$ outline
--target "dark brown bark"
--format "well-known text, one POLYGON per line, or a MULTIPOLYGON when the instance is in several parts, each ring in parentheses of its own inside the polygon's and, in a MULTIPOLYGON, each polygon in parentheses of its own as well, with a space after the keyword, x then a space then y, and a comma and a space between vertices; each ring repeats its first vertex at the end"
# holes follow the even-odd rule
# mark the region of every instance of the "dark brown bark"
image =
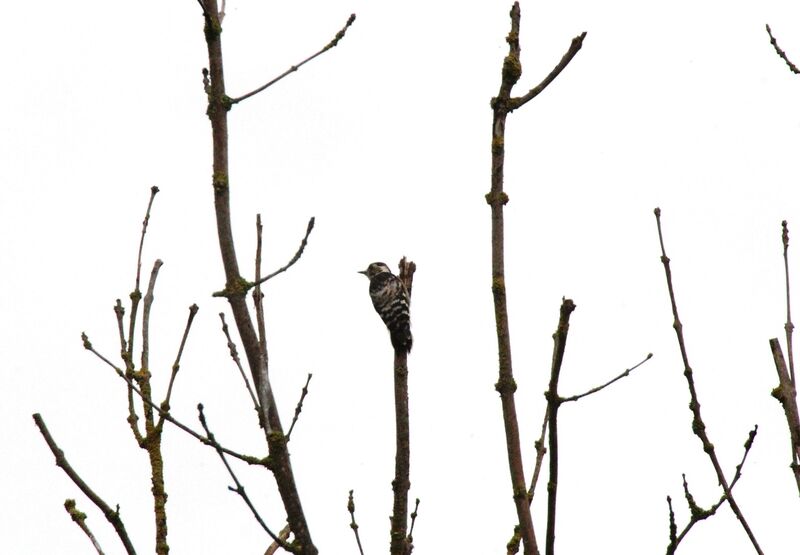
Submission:
POLYGON ((272 469, 294 538, 294 544, 299 554, 314 555, 318 552, 312 540, 295 482, 285 438, 275 402, 268 385, 261 382, 266 376, 266 358, 259 345, 259 340, 246 304, 247 283, 240 274, 231 227, 227 113, 232 105, 225 88, 221 39, 221 28, 217 0, 205 0, 200 4, 204 7, 205 32, 209 61, 209 71, 207 75, 208 114, 212 129, 213 161, 213 175, 212 182, 219 243, 226 281, 224 294, 229 301, 245 352, 262 409, 266 414, 267 425, 265 429, 272 469))

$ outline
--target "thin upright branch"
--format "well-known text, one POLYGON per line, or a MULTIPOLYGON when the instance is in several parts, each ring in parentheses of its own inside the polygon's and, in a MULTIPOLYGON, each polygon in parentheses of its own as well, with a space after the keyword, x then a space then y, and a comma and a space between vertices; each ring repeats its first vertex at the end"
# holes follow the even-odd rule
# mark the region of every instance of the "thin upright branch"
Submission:
POLYGON ((289 262, 277 270, 262 278, 256 278, 256 280, 253 284, 254 287, 262 284, 287 270, 299 260, 302 255, 307 244, 308 238, 314 227, 315 222, 315 218, 311 217, 308 223, 306 232, 296 253, 289 262))
POLYGON ((355 519, 355 515, 354 490, 350 490, 348 499, 347 508, 349 513, 351 517, 351 521, 350 526, 353 531, 356 540, 360 555, 364 555, 363 547, 362 546, 359 533, 358 531, 359 527, 355 519))
POLYGON ((72 467, 50 433, 43 419, 39 413, 32 414, 35 423, 55 458, 57 466, 61 468, 74 483, 104 515, 114 528, 126 551, 130 555, 135 555, 135 550, 129 537, 119 513, 119 506, 114 510, 97 494, 87 484, 72 467))
MULTIPOLYGON (((192 304, 189 308, 189 314, 182 338, 180 344, 176 358, 173 364, 166 396, 161 405, 162 410, 167 413, 170 409, 170 402, 175 380, 180 367, 180 362, 194 318, 200 308, 196 304, 192 304)), ((160 431, 163 427, 164 417, 160 415, 156 428, 160 431)))
POLYGON ((673 325, 675 330, 684 367, 684 375, 686 379, 691 399, 689 406, 692 413, 692 430, 702 443, 703 449, 707 454, 730 506, 750 540, 753 547, 759 555, 764 555, 751 529, 733 496, 731 489, 722 469, 713 444, 710 440, 701 415, 700 404, 693 377, 693 371, 690 365, 684 338, 682 324, 679 318, 670 265, 670 261, 665 250, 660 218, 661 214, 660 208, 655 208, 654 213, 656 218, 659 241, 661 249, 661 260, 664 268, 674 320, 673 325))
POLYGON ((532 502, 542 465, 544 456, 547 452, 547 448, 544 441, 549 419, 549 403, 545 409, 539 438, 533 443, 536 451, 536 460, 533 473, 528 491, 529 504, 532 502))
POLYGON ((223 312, 218 313, 222 323, 222 330, 226 338, 230 356, 236 365, 242 378, 246 388, 253 403, 256 413, 260 415, 260 407, 243 367, 235 344, 230 334, 223 312))
MULTIPOLYGON (((235 484, 236 487, 229 487, 230 490, 238 494, 243 500, 250 510, 257 521, 270 537, 284 549, 292 553, 298 553, 297 548, 283 540, 268 527, 248 496, 244 487, 238 479, 235 473, 225 457, 225 453, 217 447, 216 450, 219 456, 235 484)), ((211 445, 218 445, 213 434, 208 427, 204 412, 204 408, 202 404, 198 404, 198 418, 211 445)))
POLYGON ((602 385, 592 388, 584 393, 568 397, 562 398, 562 402, 576 401, 582 398, 600 391, 621 379, 628 376, 632 372, 641 366, 653 357, 652 353, 648 353, 648 355, 641 361, 632 367, 627 369, 617 376, 602 385))
POLYGON ((558 477, 558 431, 557 420, 558 410, 562 401, 558 394, 557 388, 568 335, 570 314, 576 309, 574 302, 570 299, 563 299, 561 305, 558 326, 553 336, 554 344, 549 388, 546 394, 548 407, 549 445, 548 511, 547 516, 546 547, 546 555, 554 555, 556 508, 558 477))
POLYGON ((789 366, 789 373, 792 384, 796 384, 795 377, 793 355, 793 333, 794 327, 791 316, 791 305, 790 282, 788 256, 789 237, 788 224, 785 219, 782 223, 782 234, 783 252, 785 276, 786 304, 786 322, 784 326, 786 336, 787 348, 787 354, 789 366))
POLYGON ((767 23, 766 30, 770 38, 770 42, 778 55, 787 65, 791 71, 795 74, 800 74, 800 69, 794 64, 790 61, 786 53, 781 49, 772 33, 770 26, 767 23))
MULTIPOLYGON (((407 352, 403 349, 396 349, 394 353, 394 382, 395 404, 396 439, 395 476, 392 482, 394 497, 390 534, 391 538, 390 551, 391 555, 409 555, 414 547, 407 532, 408 526, 408 492, 410 488, 410 434, 408 396, 408 373, 407 352)), ((407 261, 404 256, 399 263, 399 278, 403 283, 408 293, 410 303, 413 283, 413 278, 416 267, 415 262, 407 261)))
POLYGON ((303 404, 305 398, 308 393, 308 386, 312 377, 312 373, 308 373, 307 380, 301 391, 301 395, 299 400, 296 406, 293 419, 289 429, 286 435, 287 442, 290 441, 291 435, 297 421, 302 410, 303 404))
POLYGON ((64 505, 65 509, 72 519, 89 539, 99 555, 105 555, 98 541, 86 523, 87 516, 77 508, 76 503, 74 499, 66 499, 64 505))
POLYGON ((573 41, 568 53, 544 81, 521 98, 512 98, 511 93, 522 72, 519 37, 520 21, 520 4, 515 1, 510 12, 511 28, 506 40, 509 46, 509 51, 503 62, 499 92, 490 102, 493 111, 492 140, 491 190, 486 196, 486 201, 491 207, 492 231, 492 289, 494 301, 497 339, 498 343, 499 377, 495 387, 501 398, 506 438, 506 443, 513 495, 519 526, 519 535, 524 543, 524 555, 538 555, 539 551, 535 537, 520 445, 520 435, 514 396, 516 389, 512 366, 504 267, 504 225, 503 208, 510 198, 504 191, 505 124, 508 114, 533 98, 552 82, 574 56, 582 43, 585 33, 573 41))
POLYGON ((349 27, 353 24, 356 18, 355 14, 351 14, 343 28, 337 33, 333 39, 320 50, 297 64, 292 66, 284 72, 267 83, 248 93, 239 97, 230 100, 231 104, 235 104, 239 102, 255 95, 263 91, 297 70, 304 65, 322 54, 335 47, 344 36, 349 27))
POLYGON ((418 510, 420 502, 420 498, 415 498, 415 506, 413 510, 410 515, 411 522, 409 530, 408 535, 409 544, 413 547, 413 533, 416 521, 418 514, 418 510))
MULTIPOLYGON (((667 555, 674 555, 679 544, 695 524, 715 514, 719 508, 727 499, 727 495, 723 493, 719 500, 708 509, 703 509, 697 505, 689 491, 685 473, 683 479, 684 494, 690 509, 690 520, 681 532, 677 534, 677 527, 675 523, 675 517, 670 496, 667 497, 669 509, 669 536, 670 540, 666 551, 667 555)), ((735 486, 742 474, 742 470, 757 433, 758 427, 757 425, 748 433, 748 438, 744 444, 744 450, 742 458, 740 462, 736 467, 735 473, 730 485, 731 489, 735 486)))

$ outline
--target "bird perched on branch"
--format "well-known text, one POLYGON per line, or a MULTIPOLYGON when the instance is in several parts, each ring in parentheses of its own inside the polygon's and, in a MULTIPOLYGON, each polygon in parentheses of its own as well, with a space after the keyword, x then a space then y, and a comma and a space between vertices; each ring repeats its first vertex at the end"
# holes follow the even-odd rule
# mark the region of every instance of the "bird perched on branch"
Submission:
POLYGON ((410 300, 407 290, 400 278, 394 275, 386 264, 381 262, 376 262, 369 265, 367 269, 358 273, 365 274, 370 281, 369 292, 375 309, 389 330, 392 345, 396 351, 409 352, 412 346, 412 336, 410 328, 410 317, 409 310, 410 300))

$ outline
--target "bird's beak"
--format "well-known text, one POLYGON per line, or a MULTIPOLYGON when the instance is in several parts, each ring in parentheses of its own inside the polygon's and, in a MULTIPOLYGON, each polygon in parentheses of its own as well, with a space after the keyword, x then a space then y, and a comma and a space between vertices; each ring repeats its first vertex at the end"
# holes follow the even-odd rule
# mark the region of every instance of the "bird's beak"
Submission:
POLYGON ((362 274, 366 276, 367 274, 367 270, 362 270, 364 271, 360 271, 356 272, 362 274))

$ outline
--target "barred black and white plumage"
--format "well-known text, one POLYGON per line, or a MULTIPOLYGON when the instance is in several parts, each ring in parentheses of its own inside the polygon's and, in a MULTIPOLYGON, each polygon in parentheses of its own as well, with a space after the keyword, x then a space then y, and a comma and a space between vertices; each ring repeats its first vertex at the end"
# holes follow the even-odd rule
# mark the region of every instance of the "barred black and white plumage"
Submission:
POLYGON ((367 276, 370 281, 369 291, 375 309, 382 319, 389 331, 392 345, 396 351, 410 352, 412 345, 412 336, 410 328, 410 321, 409 308, 410 302, 407 290, 401 280, 393 274, 387 265, 381 262, 374 262, 366 270, 359 272, 367 276))

